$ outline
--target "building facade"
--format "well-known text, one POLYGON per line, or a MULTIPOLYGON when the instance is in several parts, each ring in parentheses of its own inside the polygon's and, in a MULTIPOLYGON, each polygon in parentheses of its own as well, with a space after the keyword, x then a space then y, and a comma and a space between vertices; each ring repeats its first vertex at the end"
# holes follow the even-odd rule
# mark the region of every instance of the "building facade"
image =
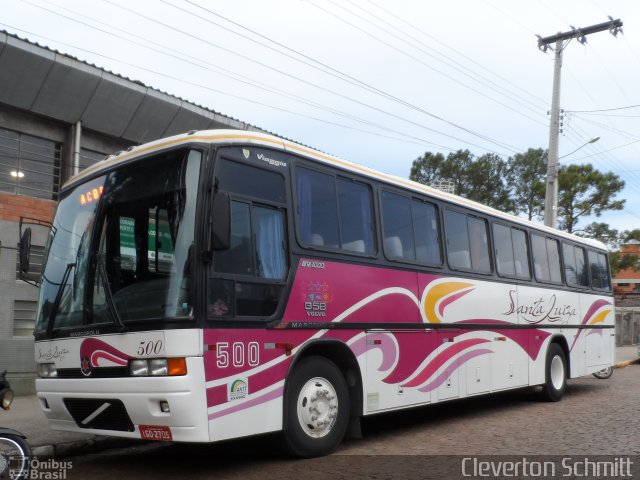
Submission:
MULTIPOLYGON (((20 218, 25 217, 47 222, 52 220, 60 188, 68 178, 110 154, 128 147, 186 131, 221 128, 262 131, 258 128, 92 65, 0 30, 0 370, 8 369, 13 388, 20 393, 32 392, 35 373, 33 332, 38 292, 37 288, 18 279, 17 272, 17 255, 20 218)), ((34 227, 32 241, 36 255, 32 255, 33 268, 37 274, 48 231, 45 227, 34 227)))

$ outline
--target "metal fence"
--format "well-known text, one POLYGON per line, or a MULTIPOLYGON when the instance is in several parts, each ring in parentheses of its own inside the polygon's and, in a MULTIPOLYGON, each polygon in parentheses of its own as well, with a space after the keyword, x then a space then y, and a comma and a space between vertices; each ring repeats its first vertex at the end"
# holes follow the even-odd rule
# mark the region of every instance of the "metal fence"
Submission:
POLYGON ((615 316, 616 332, 616 346, 635 345, 640 343, 640 311, 617 311, 615 316))

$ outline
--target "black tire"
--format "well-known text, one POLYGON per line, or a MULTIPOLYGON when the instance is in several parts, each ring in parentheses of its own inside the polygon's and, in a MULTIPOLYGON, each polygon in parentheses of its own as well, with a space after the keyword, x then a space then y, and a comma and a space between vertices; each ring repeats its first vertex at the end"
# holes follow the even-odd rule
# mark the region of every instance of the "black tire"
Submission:
POLYGON ((323 357, 311 356, 303 359, 295 367, 288 381, 287 391, 284 403, 284 412, 285 428, 283 432, 285 448, 291 453, 300 457, 312 457, 326 455, 335 450, 342 440, 346 432, 350 415, 350 402, 348 386, 342 373, 335 363, 323 357))
POLYGON ((28 478, 29 469, 32 452, 30 447, 24 438, 10 433, 0 433, 0 479, 5 479, 20 480, 28 478))
POLYGON ((593 377, 600 379, 607 379, 611 377, 613 373, 613 367, 610 366, 593 373, 593 377))
POLYGON ((560 401, 566 388, 567 373, 567 363, 564 351, 560 345, 556 343, 552 343, 547 350, 545 368, 545 384, 543 385, 542 396, 543 400, 553 402, 560 401))

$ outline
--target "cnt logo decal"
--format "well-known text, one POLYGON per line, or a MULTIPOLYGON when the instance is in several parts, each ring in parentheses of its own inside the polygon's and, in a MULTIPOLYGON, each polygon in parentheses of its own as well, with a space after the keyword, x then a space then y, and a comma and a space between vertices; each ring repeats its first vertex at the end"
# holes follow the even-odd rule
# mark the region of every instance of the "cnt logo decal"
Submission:
POLYGON ((228 401, 239 400, 247 397, 248 393, 248 379, 237 379, 228 385, 229 386, 228 395, 228 401))

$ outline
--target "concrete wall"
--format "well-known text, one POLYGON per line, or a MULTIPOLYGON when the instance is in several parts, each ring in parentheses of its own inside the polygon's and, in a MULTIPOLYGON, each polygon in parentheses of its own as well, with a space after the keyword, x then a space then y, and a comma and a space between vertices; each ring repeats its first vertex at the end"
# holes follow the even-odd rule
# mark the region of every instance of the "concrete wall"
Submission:
MULTIPOLYGON (((19 239, 19 225, 20 217, 29 217, 48 221, 52 220, 56 205, 54 201, 0 192, 0 370, 8 370, 8 377, 16 394, 29 394, 34 392, 35 367, 34 354, 34 341, 31 335, 15 336, 15 309, 24 307, 33 308, 38 297, 38 288, 16 279, 17 250, 19 239)), ((62 145, 61 172, 60 187, 73 172, 73 132, 74 126, 0 104, 0 128, 14 131, 54 141, 62 145)), ((106 154, 127 148, 131 143, 82 128, 81 139, 81 147, 106 154)), ((46 243, 48 228, 32 226, 32 244, 43 247, 46 243)))
MULTIPOLYGON (((38 288, 16 279, 17 246, 18 240, 18 223, 6 220, 0 220, 0 370, 9 370, 8 376, 13 388, 17 394, 33 393, 35 376, 34 341, 32 336, 14 336, 14 311, 16 302, 27 302, 34 305, 38 297, 38 288)), ((37 245, 43 245, 45 241, 47 232, 45 228, 33 230, 33 243, 37 245)), ((3 203, 0 197, 0 205, 3 203)))

